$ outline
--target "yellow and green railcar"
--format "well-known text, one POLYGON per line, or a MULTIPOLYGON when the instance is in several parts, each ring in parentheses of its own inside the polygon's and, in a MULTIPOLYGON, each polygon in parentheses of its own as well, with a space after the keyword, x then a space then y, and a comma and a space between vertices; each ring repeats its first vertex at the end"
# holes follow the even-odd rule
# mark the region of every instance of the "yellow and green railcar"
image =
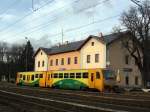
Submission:
POLYGON ((106 87, 107 88, 112 88, 115 84, 115 78, 114 74, 112 74, 111 70, 97 69, 81 69, 77 70, 60 70, 56 71, 38 72, 20 72, 17 74, 17 78, 16 83, 19 85, 27 85, 32 86, 49 87, 56 88, 69 89, 96 89, 100 91, 104 91, 106 87))
POLYGON ((83 70, 79 69, 81 70, 72 70, 56 71, 51 71, 47 73, 46 86, 49 87, 57 88, 68 89, 86 89, 90 88, 97 89, 101 91, 103 91, 103 87, 104 87, 102 70, 100 69, 91 69, 83 70))
POLYGON ((19 72, 17 73, 17 77, 16 84, 19 85, 23 85, 32 86, 36 86, 45 87, 46 81, 46 73, 48 72, 19 72))

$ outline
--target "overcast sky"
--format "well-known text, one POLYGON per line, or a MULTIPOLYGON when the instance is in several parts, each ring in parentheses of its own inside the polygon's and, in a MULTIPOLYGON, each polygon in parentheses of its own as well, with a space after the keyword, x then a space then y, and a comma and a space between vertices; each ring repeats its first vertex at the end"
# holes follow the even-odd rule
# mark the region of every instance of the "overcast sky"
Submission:
POLYGON ((32 0, 0 0, 0 41, 3 41, 11 43, 26 43, 25 36, 31 41, 34 46, 39 47, 48 47, 54 44, 61 42, 62 35, 61 33, 63 29, 64 41, 75 41, 87 38, 89 34, 90 35, 98 35, 101 31, 105 35, 111 33, 113 27, 120 25, 119 15, 124 11, 128 11, 129 7, 135 5, 129 0, 107 0, 107 2, 103 2, 106 0, 33 0, 34 4, 32 6, 32 0))

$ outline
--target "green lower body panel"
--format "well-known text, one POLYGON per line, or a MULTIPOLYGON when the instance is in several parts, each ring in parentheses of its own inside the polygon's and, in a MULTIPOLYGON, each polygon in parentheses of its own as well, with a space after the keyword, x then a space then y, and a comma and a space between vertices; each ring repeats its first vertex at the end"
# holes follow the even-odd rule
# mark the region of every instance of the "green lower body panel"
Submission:
POLYGON ((77 80, 69 79, 66 79, 58 81, 52 85, 52 87, 64 89, 72 89, 76 90, 88 88, 88 86, 82 82, 77 80))
POLYGON ((34 81, 33 81, 30 83, 26 83, 22 80, 19 81, 18 85, 24 86, 22 85, 35 86, 39 86, 39 79, 38 79, 34 81))

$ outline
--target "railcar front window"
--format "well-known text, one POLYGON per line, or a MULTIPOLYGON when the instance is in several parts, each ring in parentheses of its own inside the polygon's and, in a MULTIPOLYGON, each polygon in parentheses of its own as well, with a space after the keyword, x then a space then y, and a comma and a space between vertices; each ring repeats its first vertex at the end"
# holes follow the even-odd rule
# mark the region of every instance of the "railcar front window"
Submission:
POLYGON ((106 80, 109 79, 114 79, 115 78, 114 71, 110 70, 103 70, 104 77, 106 80))
POLYGON ((96 79, 100 79, 100 72, 96 72, 96 79))

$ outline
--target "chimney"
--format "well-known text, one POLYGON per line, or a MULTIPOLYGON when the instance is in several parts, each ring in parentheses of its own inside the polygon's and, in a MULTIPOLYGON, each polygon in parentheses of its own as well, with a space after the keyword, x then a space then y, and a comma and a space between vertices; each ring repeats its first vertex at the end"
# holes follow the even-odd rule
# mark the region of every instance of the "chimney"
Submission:
POLYGON ((100 39, 104 41, 104 38, 102 32, 100 32, 98 36, 99 36, 100 39))
POLYGON ((98 35, 99 37, 103 37, 103 35, 101 31, 98 35))
POLYGON ((65 41, 65 45, 67 45, 69 42, 70 41, 65 41))

